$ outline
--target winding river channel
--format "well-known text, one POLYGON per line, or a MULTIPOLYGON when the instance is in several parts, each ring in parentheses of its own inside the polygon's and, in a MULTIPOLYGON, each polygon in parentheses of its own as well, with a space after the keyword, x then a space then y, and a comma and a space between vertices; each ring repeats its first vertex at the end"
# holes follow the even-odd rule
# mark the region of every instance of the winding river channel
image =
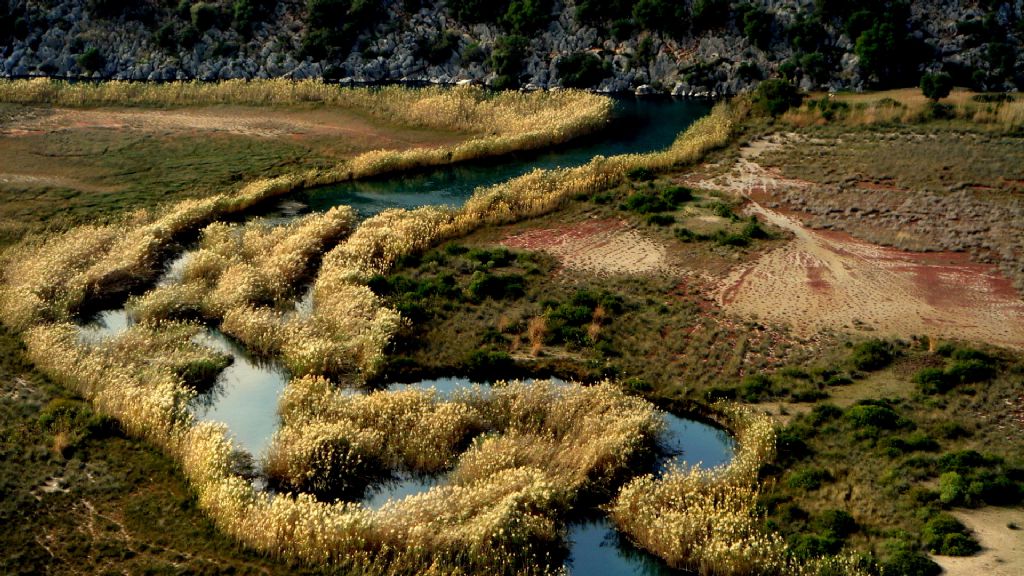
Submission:
MULTIPOLYGON (((362 219, 389 208, 414 208, 426 205, 460 205, 479 187, 499 183, 539 168, 570 167, 589 162, 594 156, 649 152, 669 146, 680 132, 711 109, 707 103, 674 100, 622 98, 616 101, 615 117, 610 128, 600 134, 544 153, 523 153, 493 161, 441 168, 418 173, 317 188, 290 196, 268 217, 286 220, 298 213, 323 211, 340 204, 356 207, 362 219)), ((225 422, 239 446, 257 457, 264 454, 278 424, 277 401, 290 376, 276 363, 255 359, 240 345, 213 328, 196 338, 199 343, 232 356, 233 363, 221 373, 213 390, 198 397, 192 407, 197 418, 225 422)), ((572 521, 568 527, 569 553, 566 565, 571 574, 650 575, 675 573, 654 557, 634 547, 616 532, 604 514, 595 514, 572 521)), ((665 413, 666 431, 659 441, 661 454, 651 472, 658 473, 679 460, 711 467, 729 462, 735 448, 727 433, 706 424, 665 413)), ((372 488, 363 503, 371 507, 427 489, 442 479, 401 476, 372 488)), ((82 338, 88 340, 104 339, 125 329, 131 322, 124 308, 102 311, 82 326, 82 338)), ((443 394, 472 383, 462 378, 444 378, 436 380, 394 385, 433 388, 443 394)), ((159 282, 174 282, 190 254, 186 251, 167 264, 166 272, 159 282)))

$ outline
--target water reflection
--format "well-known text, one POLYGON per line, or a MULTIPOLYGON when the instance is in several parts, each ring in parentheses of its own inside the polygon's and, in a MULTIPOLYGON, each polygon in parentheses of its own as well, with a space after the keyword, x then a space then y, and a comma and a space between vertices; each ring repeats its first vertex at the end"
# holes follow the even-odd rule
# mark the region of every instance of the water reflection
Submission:
POLYGON ((279 423, 277 412, 278 399, 288 381, 288 373, 278 364, 253 358, 236 342, 216 330, 209 330, 196 337, 195 341, 214 350, 228 354, 233 358, 233 363, 221 373, 212 389, 208 392, 197 397, 192 406, 194 414, 200 419, 225 423, 237 446, 256 456, 265 452, 279 423))

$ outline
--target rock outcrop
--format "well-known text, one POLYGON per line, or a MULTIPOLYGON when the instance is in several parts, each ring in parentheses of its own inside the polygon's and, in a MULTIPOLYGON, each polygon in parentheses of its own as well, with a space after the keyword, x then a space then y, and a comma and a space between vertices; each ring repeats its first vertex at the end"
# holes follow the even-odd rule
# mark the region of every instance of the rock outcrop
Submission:
MULTIPOLYGON (((139 13, 127 9, 103 16, 97 9, 98 0, 70 0, 45 3, 10 0, 0 34, 0 76, 92 77, 149 81, 284 77, 321 77, 348 82, 490 83, 497 77, 488 57, 506 30, 497 24, 469 24, 457 21, 444 2, 385 0, 375 23, 360 31, 345 57, 317 59, 303 55, 303 39, 308 27, 306 2, 280 0, 242 33, 232 21, 230 1, 204 3, 219 11, 220 18, 200 32, 181 11, 159 7, 139 13), (427 48, 445 36, 452 45, 432 53, 427 48)), ((744 93, 762 77, 787 76, 805 89, 856 90, 871 86, 874 79, 859 60, 856 39, 851 39, 840 21, 823 21, 818 41, 827 57, 824 71, 814 69, 805 49, 796 48, 793 29, 815 12, 815 3, 807 0, 767 0, 751 3, 770 18, 770 37, 755 47, 741 17, 731 13, 717 27, 676 36, 641 30, 620 41, 609 30, 581 23, 576 17, 574 0, 554 1, 549 23, 531 37, 513 85, 543 89, 564 85, 558 63, 569 55, 589 53, 600 61, 604 75, 589 86, 602 92, 669 93, 678 96, 711 96, 744 93)), ((906 33, 925 54, 915 71, 953 69, 960 84, 970 79, 991 90, 1014 90, 1020 82, 1023 0, 1001 3, 942 0, 912 2, 906 33), (987 38, 983 23, 1005 31, 1000 39, 987 38), (984 28, 971 35, 971 26, 984 28)))

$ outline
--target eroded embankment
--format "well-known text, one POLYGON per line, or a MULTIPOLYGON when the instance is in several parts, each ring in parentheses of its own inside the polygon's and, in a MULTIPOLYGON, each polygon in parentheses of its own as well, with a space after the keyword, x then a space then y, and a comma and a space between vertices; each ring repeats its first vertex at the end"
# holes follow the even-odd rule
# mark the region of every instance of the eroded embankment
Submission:
POLYGON ((699 182, 699 186, 725 190, 751 199, 748 211, 794 235, 792 241, 747 265, 736 268, 722 280, 715 294, 723 308, 745 315, 792 326, 798 335, 808 335, 825 330, 851 331, 864 334, 901 337, 918 335, 975 340, 1019 349, 1024 348, 1024 303, 1010 281, 993 265, 972 262, 968 254, 949 252, 912 252, 879 246, 840 232, 811 229, 801 221, 801 214, 768 209, 762 205, 779 189, 814 185, 784 178, 756 164, 756 155, 773 145, 763 142, 748 148, 726 176, 699 182))

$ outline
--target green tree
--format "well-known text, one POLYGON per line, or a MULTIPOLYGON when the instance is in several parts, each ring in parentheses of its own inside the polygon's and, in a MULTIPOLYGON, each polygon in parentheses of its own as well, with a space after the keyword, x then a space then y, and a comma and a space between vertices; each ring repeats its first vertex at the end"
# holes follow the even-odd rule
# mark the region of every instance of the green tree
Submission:
POLYGON ((754 93, 753 100, 756 108, 771 116, 779 116, 792 107, 799 106, 802 101, 802 96, 794 85, 784 80, 778 79, 771 79, 760 83, 754 93))
POLYGON ((78 56, 76 60, 79 67, 83 70, 89 73, 93 73, 102 70, 106 63, 104 56, 100 53, 98 49, 94 47, 90 47, 78 56))
POLYGON ((491 56, 491 65, 496 75, 492 86, 497 89, 517 88, 519 84, 519 75, 522 69, 522 64, 529 43, 526 37, 515 35, 498 38, 491 56))
POLYGON ((551 5, 549 0, 512 0, 501 20, 503 25, 514 34, 520 35, 529 34, 541 29, 551 20, 551 5))
POLYGON ((922 76, 920 83, 920 87, 924 96, 935 102, 949 95, 953 87, 953 79, 948 73, 941 72, 939 73, 929 73, 922 76))

